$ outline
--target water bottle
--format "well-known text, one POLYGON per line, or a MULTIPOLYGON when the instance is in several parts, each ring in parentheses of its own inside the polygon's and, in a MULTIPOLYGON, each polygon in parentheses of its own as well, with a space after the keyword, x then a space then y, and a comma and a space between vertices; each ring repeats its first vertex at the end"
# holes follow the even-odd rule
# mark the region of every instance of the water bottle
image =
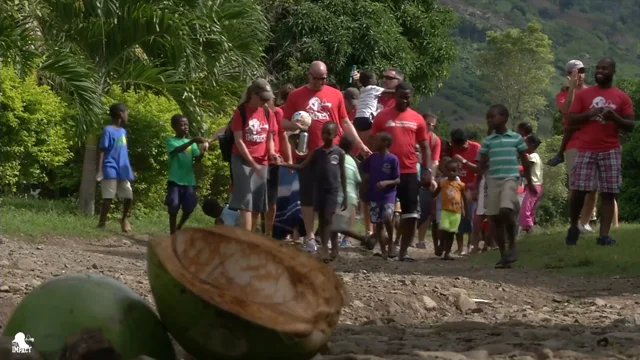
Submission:
POLYGON ((307 147, 308 143, 308 132, 306 131, 301 130, 299 133, 298 142, 296 150, 299 154, 304 155, 307 153, 308 149, 307 147))

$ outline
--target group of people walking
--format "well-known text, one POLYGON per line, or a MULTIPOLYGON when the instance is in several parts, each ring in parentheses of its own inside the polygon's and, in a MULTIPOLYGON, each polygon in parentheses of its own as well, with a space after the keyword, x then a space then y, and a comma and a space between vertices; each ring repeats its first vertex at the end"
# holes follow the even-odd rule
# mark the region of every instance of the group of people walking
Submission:
MULTIPOLYGON (((384 71, 381 87, 373 73, 356 71, 352 75, 359 88, 349 88, 342 92, 327 84, 328 73, 325 63, 314 61, 307 71, 308 83, 297 88, 287 84, 275 95, 267 81, 258 78, 249 86, 228 127, 215 139, 188 138, 188 119, 178 114, 171 121, 176 136, 168 138, 169 170, 167 200, 172 234, 183 225, 196 204, 193 163, 203 157, 212 141, 220 141, 221 148, 228 145, 232 182, 229 205, 224 207, 215 201, 203 204, 203 209, 221 223, 255 230, 262 214, 266 234, 273 236, 280 225, 275 220, 277 211, 285 211, 300 219, 287 222, 285 233, 300 232, 306 251, 316 252, 319 244, 321 257, 328 262, 338 257, 339 234, 359 240, 370 249, 379 243, 381 258, 414 261, 407 253, 418 231, 417 247, 424 247, 427 230, 431 226, 435 255, 451 261, 453 243, 457 241, 457 253, 462 254, 480 252, 479 243, 484 238, 485 250, 497 242, 501 255, 497 267, 508 267, 518 259, 515 242, 518 226, 525 232, 531 232, 535 222, 535 210, 542 194, 543 163, 536 151, 541 142, 529 123, 520 123, 517 132, 509 130, 509 110, 501 104, 492 105, 486 113, 488 132, 482 143, 469 140, 463 129, 453 129, 448 140, 440 139, 434 132, 438 118, 431 113, 421 114, 412 109, 413 88, 398 68, 384 71), (278 193, 285 177, 298 174, 294 200, 300 209, 278 201, 278 193), (366 234, 357 234, 352 228, 358 211, 362 214, 366 234), (306 153, 298 152, 296 144, 300 131, 308 137, 306 153), (310 125, 294 120, 300 111, 309 115, 310 125), (314 232, 315 214, 319 216, 318 229, 314 232), (183 211, 181 222, 176 221, 179 208, 183 211), (464 233, 470 237, 464 247, 464 233)), ((569 86, 556 98, 565 119, 565 132, 561 149, 548 165, 566 162, 570 185, 571 226, 567 235, 567 244, 574 246, 581 231, 590 230, 579 218, 588 193, 600 191, 602 224, 597 242, 601 245, 613 244, 609 231, 621 182, 619 130, 632 130, 634 109, 628 96, 612 85, 616 62, 606 57, 596 65, 596 86, 584 87, 584 66, 578 60, 567 63, 569 86)), ((122 126, 127 120, 126 107, 117 103, 111 110, 113 124, 105 128, 100 144, 103 196, 107 201, 115 195, 131 199, 129 181, 133 179, 126 153, 126 135, 122 126)), ((124 213, 122 220, 123 230, 130 230, 124 213)))

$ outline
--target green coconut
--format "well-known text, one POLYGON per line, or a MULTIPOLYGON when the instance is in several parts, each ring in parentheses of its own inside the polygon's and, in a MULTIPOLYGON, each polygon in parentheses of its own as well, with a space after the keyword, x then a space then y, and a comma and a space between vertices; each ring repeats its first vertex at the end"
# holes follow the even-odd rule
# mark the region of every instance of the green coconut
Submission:
POLYGON ((176 360, 175 352, 170 339, 162 323, 148 304, 128 287, 112 278, 97 274, 71 274, 54 278, 40 285, 24 297, 11 316, 2 334, 12 339, 19 331, 33 339, 32 347, 46 360, 57 360, 64 349, 70 347, 91 349, 95 350, 97 344, 71 344, 75 341, 89 341, 98 337, 82 335, 100 333, 124 359, 132 359, 145 354, 158 360, 176 360))
POLYGON ((337 324, 344 301, 342 284, 329 267, 296 249, 253 232, 226 226, 218 226, 207 229, 184 229, 170 237, 151 239, 148 251, 148 274, 152 291, 160 317, 175 340, 190 354, 200 360, 212 359, 255 360, 276 359, 301 360, 313 358, 328 341, 337 324))

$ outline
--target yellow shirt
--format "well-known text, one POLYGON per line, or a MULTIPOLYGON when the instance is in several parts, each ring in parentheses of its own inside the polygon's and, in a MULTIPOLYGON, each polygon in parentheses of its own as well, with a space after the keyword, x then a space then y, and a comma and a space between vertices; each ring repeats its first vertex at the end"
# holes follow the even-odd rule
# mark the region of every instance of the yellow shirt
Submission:
POLYGON ((440 194, 442 202, 442 210, 450 211, 462 214, 463 212, 463 205, 462 198, 464 195, 465 188, 465 184, 461 181, 457 180, 452 180, 444 179, 440 181, 440 194))

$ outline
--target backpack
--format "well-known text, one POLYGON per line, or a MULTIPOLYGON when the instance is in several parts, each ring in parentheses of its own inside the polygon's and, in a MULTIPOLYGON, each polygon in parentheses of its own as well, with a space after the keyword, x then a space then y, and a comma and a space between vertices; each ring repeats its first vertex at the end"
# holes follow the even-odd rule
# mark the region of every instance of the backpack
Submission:
MULTIPOLYGON (((231 162, 232 150, 235 140, 234 134, 231 128, 231 121, 229 121, 226 128, 224 133, 219 139, 219 143, 220 149, 222 156, 223 161, 229 163, 231 162)), ((242 122, 242 126, 243 132, 246 125, 247 119, 246 110, 242 103, 237 108, 240 114, 242 122)), ((269 122, 270 118, 270 110, 266 104, 263 108, 267 122, 269 122)))

